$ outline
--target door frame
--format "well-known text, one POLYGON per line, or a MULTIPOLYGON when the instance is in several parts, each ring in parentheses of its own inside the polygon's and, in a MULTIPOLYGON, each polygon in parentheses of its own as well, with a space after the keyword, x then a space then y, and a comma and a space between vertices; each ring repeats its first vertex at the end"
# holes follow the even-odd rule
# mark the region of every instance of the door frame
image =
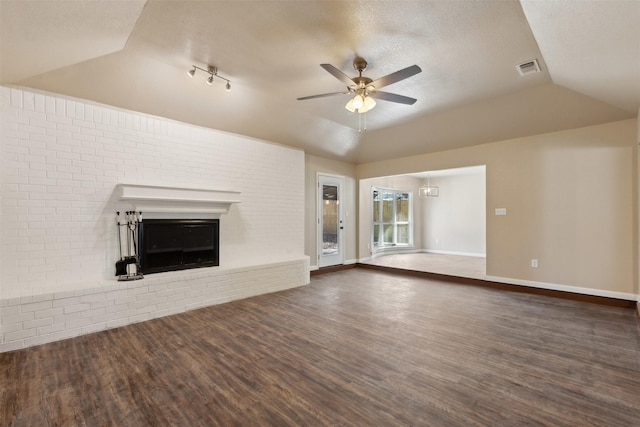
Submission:
POLYGON ((317 264, 318 268, 333 266, 338 265, 343 265, 345 261, 344 226, 344 194, 345 176, 316 172, 316 179, 316 238, 317 264), (323 256, 323 197, 321 184, 337 185, 338 189, 337 197, 338 201, 338 254, 327 256, 323 256))

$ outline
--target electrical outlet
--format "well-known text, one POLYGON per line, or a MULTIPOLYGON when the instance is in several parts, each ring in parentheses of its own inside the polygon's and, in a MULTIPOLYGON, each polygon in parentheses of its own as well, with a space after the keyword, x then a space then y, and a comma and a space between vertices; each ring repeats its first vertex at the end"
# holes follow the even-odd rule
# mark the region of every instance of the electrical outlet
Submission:
POLYGON ((538 268, 539 264, 538 266, 538 260, 536 259, 531 259, 531 267, 534 268, 538 268))

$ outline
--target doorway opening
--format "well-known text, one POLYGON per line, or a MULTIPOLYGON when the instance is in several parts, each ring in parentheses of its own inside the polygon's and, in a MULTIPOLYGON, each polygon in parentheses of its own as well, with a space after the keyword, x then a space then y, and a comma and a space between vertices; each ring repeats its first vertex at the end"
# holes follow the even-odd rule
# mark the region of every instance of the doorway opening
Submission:
MULTIPOLYGON (((360 254, 369 254, 359 259, 362 263, 388 267, 473 278, 486 278, 486 165, 468 167, 365 179, 360 181, 360 197, 369 199, 361 200, 359 218, 361 237, 359 241, 360 254), (413 222, 409 228, 413 244, 382 244, 376 214, 377 203, 375 190, 381 188, 394 188, 396 193, 410 194, 413 222)), ((391 202, 389 212, 393 212, 391 202)))

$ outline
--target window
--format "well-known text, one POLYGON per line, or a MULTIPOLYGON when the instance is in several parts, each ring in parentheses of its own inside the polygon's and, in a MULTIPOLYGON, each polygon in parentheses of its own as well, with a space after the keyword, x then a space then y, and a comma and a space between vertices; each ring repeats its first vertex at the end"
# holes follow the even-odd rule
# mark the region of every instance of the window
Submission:
POLYGON ((408 246, 412 245, 412 193, 399 190, 382 189, 374 187, 372 189, 372 209, 373 213, 372 228, 372 243, 374 248, 380 248, 390 246, 408 246))

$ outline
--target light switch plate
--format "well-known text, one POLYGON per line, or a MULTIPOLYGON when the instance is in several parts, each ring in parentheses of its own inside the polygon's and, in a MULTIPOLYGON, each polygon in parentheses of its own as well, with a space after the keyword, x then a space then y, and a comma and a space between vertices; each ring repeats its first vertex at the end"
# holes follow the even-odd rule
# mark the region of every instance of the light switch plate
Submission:
POLYGON ((498 216, 503 216, 507 215, 507 209, 505 208, 496 208, 495 211, 495 215, 498 216))

